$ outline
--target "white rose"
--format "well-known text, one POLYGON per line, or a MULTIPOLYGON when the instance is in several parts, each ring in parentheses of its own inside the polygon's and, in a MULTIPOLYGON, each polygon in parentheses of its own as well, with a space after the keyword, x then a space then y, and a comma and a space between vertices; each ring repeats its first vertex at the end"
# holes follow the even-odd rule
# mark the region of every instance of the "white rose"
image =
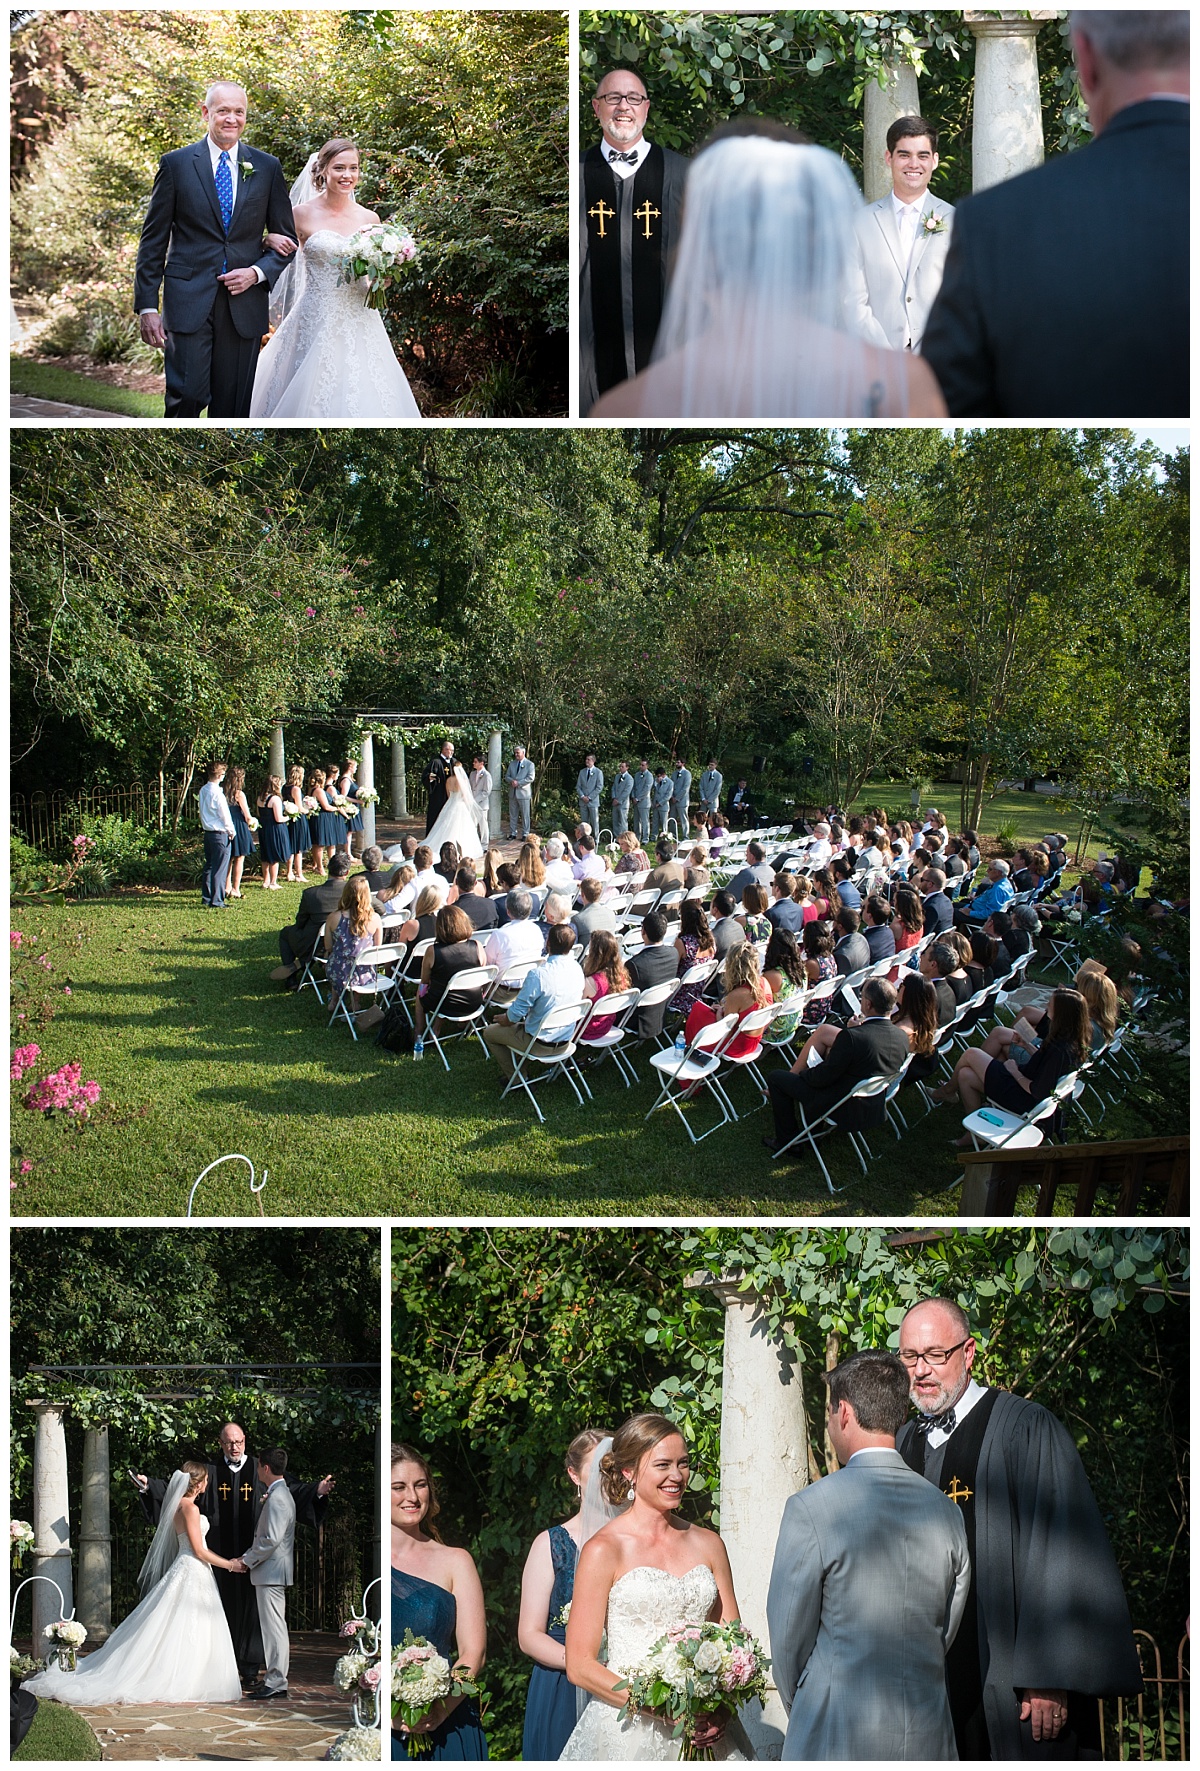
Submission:
POLYGON ((707 1674, 716 1674, 720 1669, 723 1657, 721 1645, 714 1641, 705 1641, 698 1647, 694 1664, 698 1671, 707 1674))

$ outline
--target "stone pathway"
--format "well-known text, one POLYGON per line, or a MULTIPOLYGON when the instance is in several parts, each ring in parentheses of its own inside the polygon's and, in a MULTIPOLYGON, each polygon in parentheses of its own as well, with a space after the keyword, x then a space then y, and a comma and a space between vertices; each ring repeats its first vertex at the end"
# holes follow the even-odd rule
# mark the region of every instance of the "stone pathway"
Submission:
POLYGON ((254 1760, 323 1760, 334 1738, 350 1725, 349 1701, 332 1686, 332 1668, 341 1647, 335 1635, 293 1634, 288 1698, 267 1703, 242 1702, 224 1705, 110 1705, 77 1710, 100 1740, 103 1760, 179 1761, 254 1760))
POLYGON ((106 421, 121 424, 131 424, 139 421, 125 415, 100 409, 61 403, 21 394, 10 395, 10 417, 15 418, 29 418, 51 420, 71 418, 102 419, 106 421))

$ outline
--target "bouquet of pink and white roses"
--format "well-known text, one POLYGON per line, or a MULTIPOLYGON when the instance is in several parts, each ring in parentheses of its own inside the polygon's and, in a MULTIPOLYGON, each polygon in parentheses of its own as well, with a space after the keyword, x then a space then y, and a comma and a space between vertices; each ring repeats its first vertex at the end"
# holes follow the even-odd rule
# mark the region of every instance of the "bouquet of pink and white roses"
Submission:
POLYGON ((674 1724, 674 1737, 681 1740, 681 1760, 712 1759, 712 1751, 695 1745, 696 1727, 701 1718, 731 1716, 752 1699, 764 1697, 770 1663, 757 1640, 736 1621, 726 1624, 679 1625, 669 1630, 615 1688, 628 1691, 627 1703, 630 1710, 649 1710, 674 1724))
POLYGON ((410 232, 390 223, 379 223, 360 230, 348 240, 341 267, 341 279, 348 284, 365 278, 368 286, 365 302, 366 307, 383 310, 388 289, 399 281, 400 267, 415 258, 416 246, 410 232))
MULTIPOLYGON (((427 1639, 415 1636, 407 1629, 402 1643, 393 1650, 391 1668, 392 1714, 408 1729, 414 1729, 440 1699, 452 1696, 478 1696, 479 1684, 461 1676, 427 1639)), ((429 1734, 414 1733, 407 1736, 410 1755, 428 1753, 432 1750, 429 1734)))

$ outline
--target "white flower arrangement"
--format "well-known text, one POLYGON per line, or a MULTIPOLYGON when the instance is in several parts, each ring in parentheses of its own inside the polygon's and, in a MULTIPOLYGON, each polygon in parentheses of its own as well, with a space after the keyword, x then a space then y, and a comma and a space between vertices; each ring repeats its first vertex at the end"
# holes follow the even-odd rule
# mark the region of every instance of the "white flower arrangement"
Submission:
POLYGON ((348 1692, 356 1688, 362 1675, 366 1670, 368 1663, 366 1655, 362 1653, 351 1653, 339 1658, 334 1668, 333 1681, 339 1691, 348 1692))
POLYGON ((14 1563, 19 1563, 35 1541, 35 1534, 32 1525, 22 1520, 11 1520, 10 1525, 10 1540, 14 1563))
POLYGON ((366 306, 381 310, 385 307, 388 288, 399 280, 400 267, 415 258, 417 248, 410 233, 389 223, 380 223, 361 230, 349 239, 342 262, 341 277, 343 282, 352 283, 365 279, 367 283, 366 306))
POLYGON ((379 1729, 364 1727, 352 1727, 337 1737, 330 1748, 327 1756, 329 1760, 367 1760, 379 1762, 381 1756, 381 1733, 379 1729))
POLYGON ((549 1628, 560 1627, 565 1629, 569 1620, 572 1604, 572 1600, 567 1600, 549 1621, 549 1628))
POLYGON ((251 816, 247 821, 249 829, 253 832, 257 832, 260 828, 260 821, 255 817, 251 816))
POLYGON ((10 1678, 22 1680, 31 1676, 42 1669, 43 1663, 32 1656, 20 1654, 16 1648, 10 1645, 10 1678))
POLYGON ((45 1626, 43 1634, 50 1641, 72 1648, 79 1648, 87 1639, 88 1631, 80 1621, 60 1619, 45 1626))
POLYGON ((368 806, 377 804, 379 800, 379 794, 373 790, 369 789, 359 789, 357 796, 357 800, 360 806, 368 806))
POLYGON ((710 1755, 695 1745, 695 1731, 700 1716, 734 1713, 752 1698, 764 1696, 770 1663, 757 1640, 737 1622, 723 1625, 708 1623, 675 1627, 653 1644, 638 1664, 629 1669, 616 1690, 626 1690, 628 1708, 652 1710, 674 1724, 674 1736, 681 1740, 680 1759, 687 1760, 710 1755))

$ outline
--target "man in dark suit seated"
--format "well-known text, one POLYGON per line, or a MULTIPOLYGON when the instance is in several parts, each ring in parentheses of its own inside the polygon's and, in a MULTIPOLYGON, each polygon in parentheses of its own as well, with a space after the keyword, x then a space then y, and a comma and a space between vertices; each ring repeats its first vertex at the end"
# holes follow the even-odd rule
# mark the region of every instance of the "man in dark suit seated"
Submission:
POLYGON ((924 909, 924 933, 942 933, 951 927, 954 919, 952 902, 945 891, 946 876, 940 868, 927 867, 920 875, 917 884, 923 899, 924 909))
POLYGON ((301 895, 295 923, 281 931, 278 938, 282 964, 271 972, 272 980, 288 982, 294 988, 312 949, 317 935, 326 920, 339 906, 346 878, 352 867, 351 857, 338 850, 330 858, 327 879, 321 883, 308 886, 301 895))
POLYGON ((388 885, 395 872, 395 868, 384 868, 383 850, 375 844, 364 849, 361 856, 361 863, 372 895, 388 885))
POLYGON ((495 903, 482 893, 474 863, 464 860, 457 869, 454 882, 457 892, 456 906, 464 911, 475 930, 491 930, 497 926, 498 915, 495 903))
POLYGON ((839 935, 835 942, 833 957, 837 965, 839 975, 844 977, 872 963, 871 949, 868 940, 860 931, 861 919, 858 910, 844 908, 837 913, 834 922, 839 935))
POLYGON ((1073 53, 1095 141, 969 198, 957 208, 942 286, 927 322, 922 347, 954 417, 1086 418, 1187 417, 1189 410, 1189 14, 1181 10, 1072 12, 1073 53))
POLYGON ((722 962, 733 947, 743 944, 745 940, 745 931, 735 917, 736 901, 728 891, 723 890, 716 893, 712 901, 710 928, 713 935, 717 956, 722 962))
MULTIPOLYGON (((808 1067, 808 1054, 814 1042, 811 1038, 790 1070, 772 1071, 767 1080, 774 1117, 774 1137, 762 1140, 769 1150, 779 1150, 794 1139, 798 1133, 797 1108, 808 1124, 814 1124, 858 1083, 877 1076, 895 1077, 910 1053, 907 1038, 889 1019, 898 999, 895 988, 884 979, 870 979, 862 992, 863 1020, 836 1033, 821 1063, 808 1067)), ((838 1123, 862 1131, 884 1122, 883 1095, 848 1107, 838 1123)), ((823 1027, 817 1030, 822 1044, 829 1036, 823 1027)))
POLYGON ((773 901, 766 914, 773 928, 792 932, 799 936, 802 930, 804 921, 802 908, 792 896, 794 881, 793 875, 787 872, 776 872, 771 885, 773 901))
POLYGON ((951 974, 959 969, 958 954, 947 943, 935 942, 924 950, 919 961, 919 972, 933 985, 938 1004, 938 1026, 943 1029, 955 1019, 960 1002, 958 991, 950 981, 951 974))
MULTIPOLYGON (((645 945, 628 960, 626 968, 631 986, 642 991, 668 980, 675 980, 679 974, 679 957, 673 945, 664 946, 668 926, 666 917, 652 909, 643 920, 642 929, 645 945)), ((662 1031, 666 1004, 662 1003, 643 1011, 639 1008, 635 1013, 633 1029, 638 1040, 656 1037, 662 1031)))

